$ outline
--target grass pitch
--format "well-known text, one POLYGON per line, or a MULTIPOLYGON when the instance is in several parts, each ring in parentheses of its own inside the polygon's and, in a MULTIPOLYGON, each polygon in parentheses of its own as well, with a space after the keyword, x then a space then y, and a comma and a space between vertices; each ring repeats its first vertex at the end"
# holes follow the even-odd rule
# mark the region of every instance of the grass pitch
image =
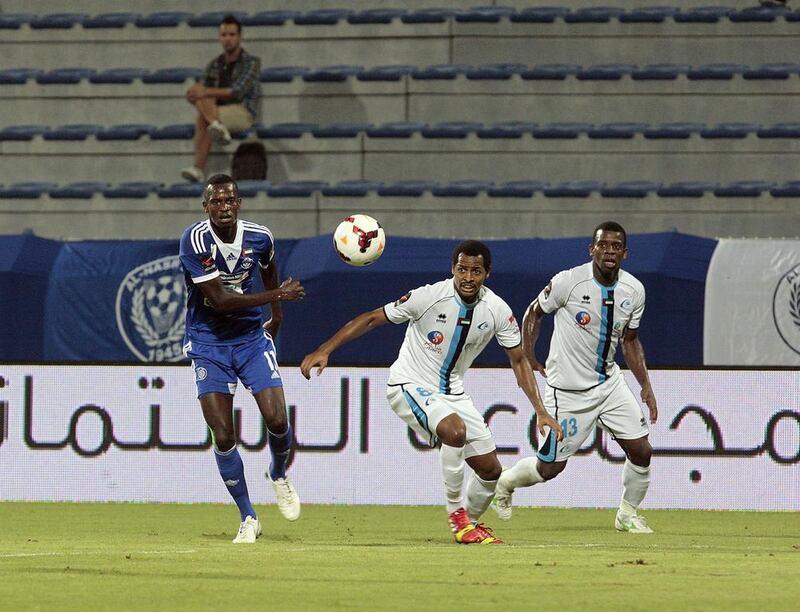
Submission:
POLYGON ((257 506, 265 532, 254 546, 231 545, 239 516, 233 505, 0 503, 0 607, 10 610, 175 610, 179 609, 280 610, 575 610, 799 610, 800 604, 800 513, 768 513, 689 511, 650 511, 645 514, 656 532, 651 535, 618 534, 613 529, 614 510, 517 508, 510 523, 500 523, 490 510, 484 518, 508 546, 465 546, 452 543, 443 507, 305 506, 299 522, 286 523, 273 506, 257 506))

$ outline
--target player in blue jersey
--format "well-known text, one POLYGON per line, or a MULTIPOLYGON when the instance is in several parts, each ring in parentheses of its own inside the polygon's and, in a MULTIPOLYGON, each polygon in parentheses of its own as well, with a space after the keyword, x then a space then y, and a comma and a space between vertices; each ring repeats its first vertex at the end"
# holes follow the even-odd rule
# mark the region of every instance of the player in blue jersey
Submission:
POLYGON ((641 409, 623 378, 614 358, 617 344, 621 341, 625 360, 641 387, 640 397, 649 410, 650 423, 656 423, 657 403, 650 381, 638 332, 645 305, 645 292, 641 282, 620 267, 628 254, 626 231, 616 222, 604 222, 596 228, 589 248, 590 262, 557 274, 530 305, 523 321, 523 346, 533 368, 547 378, 544 402, 548 412, 561 423, 565 438, 559 444, 551 434, 541 440, 537 456, 520 460, 500 477, 493 506, 501 519, 508 520, 512 514, 511 495, 516 488, 537 484, 554 478, 564 470, 568 460, 597 426, 610 433, 626 454, 623 476, 623 494, 615 522, 616 530, 635 533, 651 533, 652 529, 638 512, 649 486, 652 449, 648 439, 649 430, 641 409), (546 368, 537 361, 534 350, 543 316, 555 312, 554 328, 546 368))
POLYGON ((452 255, 452 278, 412 290, 394 302, 360 315, 348 323, 301 362, 301 372, 308 379, 314 366, 320 374, 327 365, 329 356, 335 349, 388 322, 409 324, 398 357, 390 369, 387 397, 396 414, 431 446, 441 441, 439 453, 442 477, 446 493, 449 524, 457 543, 503 544, 487 527, 477 522, 491 501, 502 469, 491 432, 463 386, 463 375, 493 337, 505 349, 517 381, 536 411, 539 429, 543 436, 546 427, 561 440, 561 427, 544 409, 533 375, 522 348, 519 328, 510 307, 484 284, 491 270, 491 252, 482 242, 470 240, 457 245, 452 255), (465 461, 474 470, 463 492, 465 461))
POLYGON ((237 450, 233 419, 233 398, 239 379, 253 395, 267 425, 271 460, 267 476, 274 487, 280 512, 289 520, 296 520, 300 513, 300 502, 297 492, 285 473, 293 438, 287 415, 281 377, 273 341, 282 321, 281 301, 302 299, 305 291, 298 281, 288 278, 279 285, 272 232, 266 227, 238 218, 241 201, 236 183, 228 175, 218 174, 210 177, 204 192, 203 207, 209 218, 186 228, 180 242, 180 257, 184 270, 188 296, 184 352, 192 361, 198 396, 204 417, 213 437, 215 458, 221 476, 240 511, 241 524, 233 543, 254 543, 262 529, 249 497, 241 458, 237 450), (272 316, 262 327, 261 305, 270 304, 272 316), (260 274, 265 291, 255 292, 253 283, 255 270, 260 274))

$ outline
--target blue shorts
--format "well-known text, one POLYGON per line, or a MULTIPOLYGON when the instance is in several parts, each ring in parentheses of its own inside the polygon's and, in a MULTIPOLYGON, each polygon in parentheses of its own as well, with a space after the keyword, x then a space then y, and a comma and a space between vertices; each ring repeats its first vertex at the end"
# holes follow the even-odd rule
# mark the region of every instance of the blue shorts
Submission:
POLYGON ((197 387, 197 398, 212 392, 234 395, 237 387, 237 378, 253 394, 267 388, 282 386, 282 380, 278 367, 275 348, 271 336, 265 332, 243 343, 232 345, 216 345, 188 342, 184 348, 185 355, 191 359, 197 387))

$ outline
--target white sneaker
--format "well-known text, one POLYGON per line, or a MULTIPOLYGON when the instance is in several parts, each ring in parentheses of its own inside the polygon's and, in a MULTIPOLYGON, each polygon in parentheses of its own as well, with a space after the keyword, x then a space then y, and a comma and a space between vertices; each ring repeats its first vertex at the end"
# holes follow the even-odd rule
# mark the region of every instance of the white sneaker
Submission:
POLYGON ((181 177, 190 182, 201 182, 205 179, 202 170, 192 166, 193 167, 188 167, 181 170, 181 177))
POLYGON ((281 478, 273 481, 270 476, 269 471, 266 474, 272 485, 276 495, 279 510, 284 517, 290 521, 295 521, 300 517, 301 505, 299 497, 296 490, 288 478, 281 478))
POLYGON ((495 491, 495 495, 491 503, 491 507, 496 513, 500 520, 507 521, 511 519, 513 507, 512 506, 512 492, 508 491, 498 483, 495 491))
POLYGON ((653 530, 649 526, 644 518, 637 514, 628 514, 618 511, 616 515, 615 524, 615 528, 617 531, 633 533, 653 533, 653 530))
POLYGON ((209 125, 208 129, 212 137, 218 142, 224 145, 228 144, 232 141, 232 137, 226 126, 217 120, 209 125))
POLYGON ((236 536, 232 541, 235 544, 253 544, 262 533, 262 528, 259 520, 248 515, 245 520, 241 522, 239 530, 236 536))

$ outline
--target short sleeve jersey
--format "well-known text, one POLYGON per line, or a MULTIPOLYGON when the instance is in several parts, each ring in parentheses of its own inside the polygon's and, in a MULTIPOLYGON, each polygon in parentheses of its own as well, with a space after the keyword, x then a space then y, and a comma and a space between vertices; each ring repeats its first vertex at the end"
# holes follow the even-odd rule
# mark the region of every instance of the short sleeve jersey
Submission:
POLYGON ((556 274, 537 298, 540 307, 546 314, 555 312, 554 331, 551 339, 549 355, 546 364, 547 384, 554 388, 574 391, 589 389, 618 374, 619 368, 614 359, 618 343, 626 328, 638 329, 645 305, 645 290, 640 281, 624 270, 619 271, 617 282, 611 287, 603 286, 593 278, 592 261, 588 263, 556 274))
POLYGON ((454 280, 450 278, 409 292, 396 301, 383 307, 388 320, 396 324, 409 322, 397 359, 390 369, 389 384, 412 383, 422 384, 445 394, 463 394, 463 376, 474 360, 494 336, 503 348, 514 348, 521 343, 519 328, 511 309, 506 302, 485 286, 481 288, 477 300, 471 304, 463 303, 455 289, 454 280))
POLYGON ((180 240, 180 256, 188 293, 185 340, 208 344, 236 344, 251 334, 260 333, 262 314, 261 307, 256 307, 221 314, 209 305, 197 285, 219 277, 227 291, 244 294, 253 292, 253 275, 258 266, 266 268, 274 259, 274 240, 269 228, 239 219, 237 226, 236 237, 232 243, 225 243, 214 233, 208 220, 194 224, 185 230, 180 240))

